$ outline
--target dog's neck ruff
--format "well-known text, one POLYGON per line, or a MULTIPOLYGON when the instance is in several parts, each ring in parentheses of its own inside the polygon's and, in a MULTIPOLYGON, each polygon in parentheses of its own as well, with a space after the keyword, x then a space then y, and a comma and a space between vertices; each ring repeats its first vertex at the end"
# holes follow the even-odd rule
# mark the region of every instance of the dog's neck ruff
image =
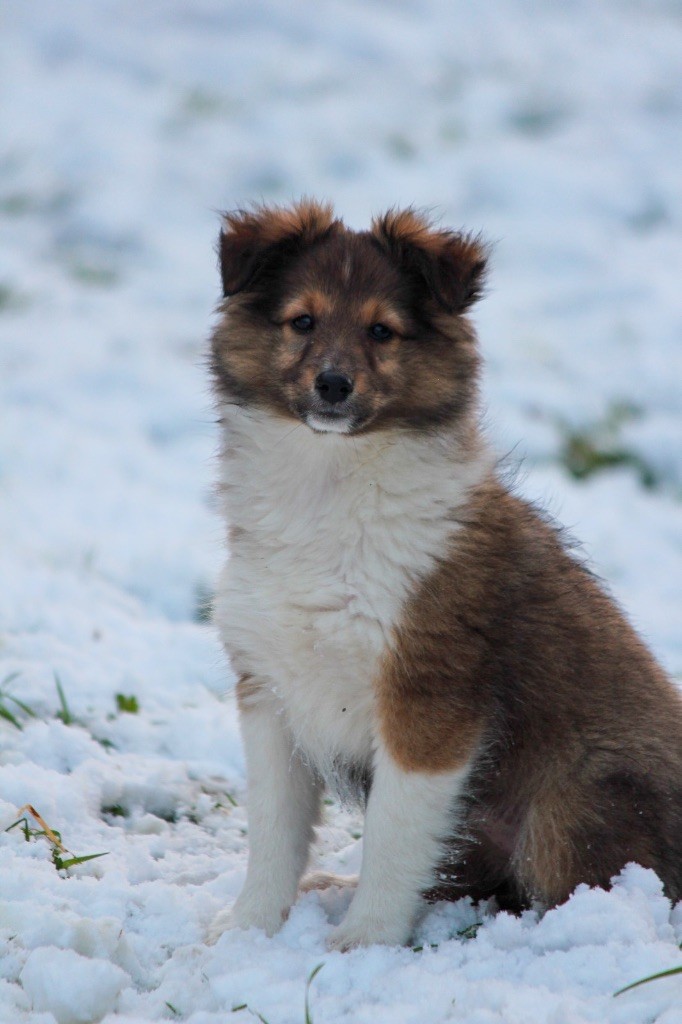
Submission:
POLYGON ((221 487, 230 535, 231 556, 217 592, 215 616, 236 671, 258 681, 257 699, 274 699, 280 706, 301 750, 324 776, 332 777, 339 763, 367 765, 373 744, 373 684, 382 656, 390 649, 405 601, 442 556, 459 528, 456 514, 466 505, 470 491, 492 472, 492 458, 482 444, 465 454, 454 433, 422 434, 401 431, 349 436, 315 433, 307 426, 261 411, 230 406, 223 411, 226 434, 221 487))
POLYGON ((348 435, 333 431, 322 433, 306 425, 269 412, 228 404, 222 409, 225 432, 225 451, 221 488, 225 494, 229 524, 256 530, 262 525, 269 533, 278 519, 281 529, 280 537, 295 544, 304 531, 322 526, 319 516, 344 507, 353 518, 346 526, 352 531, 370 519, 387 520, 399 512, 434 521, 448 516, 466 503, 470 492, 490 474, 495 460, 481 440, 463 446, 457 429, 423 432, 394 429, 383 432, 348 435), (267 511, 265 523, 258 513, 267 511))

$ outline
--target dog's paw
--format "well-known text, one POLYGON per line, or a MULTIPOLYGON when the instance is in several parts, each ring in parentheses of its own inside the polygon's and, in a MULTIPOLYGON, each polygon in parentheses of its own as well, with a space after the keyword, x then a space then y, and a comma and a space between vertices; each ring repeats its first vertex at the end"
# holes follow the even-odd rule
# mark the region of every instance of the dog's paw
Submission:
POLYGON ((240 929, 246 930, 252 927, 261 930, 271 938, 282 926, 288 916, 290 908, 286 906, 267 904, 261 901, 240 898, 231 909, 220 911, 213 920, 208 929, 206 937, 207 944, 211 945, 215 943, 225 931, 240 929))
POLYGON ((327 941, 327 947, 331 951, 347 952, 358 947, 364 947, 375 944, 392 945, 404 945, 409 937, 410 929, 397 925, 389 925, 372 919, 359 917, 352 920, 349 916, 336 928, 332 932, 327 941))
POLYGON ((312 891, 322 891, 332 887, 337 887, 342 889, 355 888, 358 882, 358 876, 342 876, 331 873, 319 871, 311 873, 305 876, 302 880, 299 886, 299 890, 304 893, 312 891))

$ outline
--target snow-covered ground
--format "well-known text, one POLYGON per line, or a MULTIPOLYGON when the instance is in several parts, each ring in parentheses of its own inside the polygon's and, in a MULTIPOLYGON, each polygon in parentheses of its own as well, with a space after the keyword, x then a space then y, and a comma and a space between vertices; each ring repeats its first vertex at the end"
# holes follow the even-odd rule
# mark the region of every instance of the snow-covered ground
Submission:
MULTIPOLYGON (((480 914, 465 902, 432 908, 412 949, 327 954, 324 938, 345 907, 340 894, 303 896, 280 935, 230 933, 212 948, 202 941, 208 920, 239 891, 246 861, 244 773, 229 672, 204 613, 220 554, 221 526, 210 505, 216 438, 203 357, 218 284, 213 250, 218 210, 256 199, 284 201, 305 193, 330 198, 354 227, 393 203, 430 206, 449 224, 482 231, 497 244, 489 295, 476 313, 487 359, 488 428, 499 451, 521 466, 518 485, 569 524, 670 672, 682 678, 682 8, 677 0, 554 0, 453 0, 147 0, 5 0, 0 13, 0 431, 0 707, 16 719, 0 718, 0 1022, 133 1024, 163 1019, 213 1024, 264 1019, 271 1024, 303 1024, 306 981, 316 964, 325 964, 309 988, 314 1023, 418 1024, 457 1020, 471 1024, 682 1023, 682 976, 652 982, 614 998, 613 991, 645 975, 681 964, 682 906, 671 910, 653 873, 629 866, 609 893, 581 888, 569 902, 542 917, 480 914), (74 855, 107 855, 58 872, 36 818, 5 833, 29 802, 74 855), (596 470, 579 482, 566 467, 596 470)), ((318 851, 322 867, 356 863, 361 819, 331 806, 318 851)))

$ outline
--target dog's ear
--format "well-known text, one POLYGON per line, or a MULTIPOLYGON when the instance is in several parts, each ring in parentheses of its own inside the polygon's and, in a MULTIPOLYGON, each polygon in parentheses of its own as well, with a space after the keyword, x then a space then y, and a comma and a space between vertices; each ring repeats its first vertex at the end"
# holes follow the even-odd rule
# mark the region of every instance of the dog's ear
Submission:
POLYGON ((271 265, 274 257, 290 252, 302 244, 308 244, 324 236, 339 222, 335 220, 331 205, 305 200, 289 208, 256 206, 251 209, 225 213, 218 244, 219 261, 224 295, 229 296, 243 290, 255 281, 263 269, 271 265))
POLYGON ((384 249, 403 269, 418 275, 441 307, 453 314, 462 313, 481 296, 484 282, 488 248, 479 237, 433 228, 427 218, 411 209, 401 211, 391 210, 383 216, 373 220, 372 233, 384 249))

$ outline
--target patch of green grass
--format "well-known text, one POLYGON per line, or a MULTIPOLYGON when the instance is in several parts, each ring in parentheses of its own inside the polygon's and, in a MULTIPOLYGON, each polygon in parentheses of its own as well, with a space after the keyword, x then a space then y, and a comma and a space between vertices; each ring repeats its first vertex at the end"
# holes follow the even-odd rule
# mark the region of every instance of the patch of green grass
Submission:
MULTIPOLYGON (((238 802, 232 794, 226 791, 225 790, 224 796, 227 803, 225 803, 220 799, 215 799, 211 807, 210 813, 214 813, 222 811, 228 811, 229 813, 230 808, 239 806, 238 802)), ((188 819, 199 825, 203 819, 203 815, 200 817, 197 813, 195 822, 195 816, 190 815, 188 819)))
POLYGON ((659 482, 655 472, 641 457, 623 445, 619 436, 622 427, 641 415, 641 410, 636 405, 626 402, 613 403, 600 420, 581 428, 572 428, 564 422, 558 423, 563 437, 558 459, 575 479, 584 480, 599 472, 617 467, 628 467, 636 472, 643 486, 650 489, 656 486, 659 482))
POLYGON ((21 192, 16 192, 5 195, 0 200, 0 213, 12 217, 22 216, 32 212, 36 206, 35 200, 29 193, 21 192))
POLYGON ((176 808, 163 807, 165 808, 158 808, 154 810, 150 810, 150 813, 161 820, 165 821, 169 824, 176 824, 180 819, 180 814, 176 808))
POLYGON ((241 100, 229 94, 199 87, 195 87, 188 90, 178 97, 177 105, 166 122, 166 130, 170 135, 185 134, 196 126, 220 120, 230 120, 244 108, 241 100))
POLYGON ((643 486, 650 490, 656 485, 657 479, 653 470, 636 453, 620 448, 605 450, 599 447, 588 434, 577 432, 567 438, 562 451, 561 460, 574 478, 580 480, 586 479, 598 472, 615 467, 628 467, 634 469, 639 476, 643 486))
POLYGON ((614 997, 639 986, 662 978, 679 974, 682 974, 682 964, 680 966, 663 971, 638 980, 628 985, 613 993, 614 997))
POLYGON ((5 283, 0 283, 0 312, 11 312, 23 309, 30 303, 27 296, 18 291, 10 285, 5 283))
POLYGON ((30 717, 36 717, 35 713, 31 708, 18 698, 13 695, 7 690, 7 686, 20 676, 20 672, 14 672, 5 677, 0 686, 0 717, 8 721, 19 730, 23 730, 23 726, 12 709, 8 708, 8 703, 25 714, 30 717))
POLYGON ((104 815, 108 815, 114 817, 128 817, 128 810, 120 804, 115 804, 101 807, 101 813, 104 815))
POLYGON ((76 280, 83 284, 91 287, 108 288, 117 284, 120 280, 120 274, 112 267, 108 266, 91 264, 83 262, 75 262, 70 265, 69 270, 72 277, 76 280))
POLYGON ((565 112, 558 107, 538 103, 536 104, 528 104, 516 111, 510 119, 511 124, 521 134, 535 138, 539 138, 549 135, 559 127, 565 118, 565 112))
POLYGON ((93 735, 93 739, 97 742, 106 750, 117 749, 115 744, 107 738, 103 738, 93 735))
POLYGON ((128 696, 121 693, 116 693, 116 702, 118 711, 122 713, 137 714, 139 711, 139 704, 137 698, 133 695, 128 696))
POLYGON ((393 133, 387 137, 386 142, 387 149, 392 156, 399 160, 408 160, 416 157, 416 147, 405 135, 398 133, 393 133))
POLYGON ((9 217, 20 217, 35 213, 49 214, 63 211, 73 204, 75 197, 74 193, 66 189, 58 189, 53 194, 41 195, 24 191, 17 191, 6 193, 0 197, 0 214, 9 217))
POLYGON ((4 831, 9 832, 19 825, 25 840, 29 843, 32 839, 45 838, 50 844, 52 849, 51 853, 53 864, 57 870, 67 870, 74 866, 108 855, 107 852, 83 855, 74 855, 64 846, 61 833, 57 830, 50 827, 32 805, 26 804, 19 811, 20 817, 4 831), (29 824, 29 816, 38 824, 39 828, 29 824))
POLYGON ((191 117, 210 118, 219 116, 224 111, 225 101, 220 94, 196 87, 189 90, 185 95, 182 102, 182 111, 191 117))

